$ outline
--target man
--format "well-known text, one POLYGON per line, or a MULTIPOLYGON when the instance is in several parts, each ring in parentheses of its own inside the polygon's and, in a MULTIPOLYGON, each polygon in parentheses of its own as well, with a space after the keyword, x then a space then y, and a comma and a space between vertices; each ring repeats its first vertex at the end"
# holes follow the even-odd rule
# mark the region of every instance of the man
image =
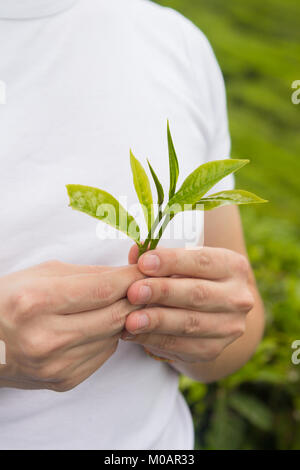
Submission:
MULTIPOLYGON (((200 31, 178 14, 143 0, 0 0, 0 79, 6 83, 7 101, 0 109, 1 174, 0 181, 2 205, 0 243, 0 339, 6 346, 6 365, 0 365, 0 448, 8 449, 192 449, 193 429, 189 410, 178 389, 178 374, 182 373, 201 382, 214 381, 240 368, 254 352, 263 332, 263 309, 247 259, 238 209, 220 209, 208 214, 205 221, 206 247, 198 250, 167 248, 143 255, 137 265, 135 249, 130 250, 129 265, 126 258, 131 244, 122 240, 100 240, 96 237, 94 220, 67 209, 65 183, 79 183, 104 188, 116 196, 128 196, 128 207, 136 201, 129 175, 128 151, 131 146, 138 157, 151 156, 151 162, 167 186, 168 164, 166 155, 165 122, 169 117, 180 161, 182 178, 205 161, 227 158, 230 150, 223 79, 209 43, 200 31), (173 361, 165 363, 154 360, 145 353, 144 346, 151 354, 173 361)), ((215 187, 214 191, 231 188, 234 181, 229 177, 215 187)))

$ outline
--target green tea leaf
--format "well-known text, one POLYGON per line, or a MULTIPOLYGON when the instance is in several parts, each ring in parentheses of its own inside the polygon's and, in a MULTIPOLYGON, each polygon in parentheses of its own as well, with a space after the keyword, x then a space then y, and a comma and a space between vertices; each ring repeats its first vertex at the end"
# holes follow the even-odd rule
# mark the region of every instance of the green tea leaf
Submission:
POLYGON ((249 162, 249 160, 229 159, 223 160, 211 161, 200 166, 195 170, 186 178, 181 187, 171 199, 165 209, 164 214, 170 211, 180 212, 180 206, 182 211, 185 205, 194 204, 200 200, 213 186, 225 177, 241 168, 249 162))
POLYGON ((133 180, 135 188, 139 201, 142 206, 148 230, 150 231, 152 225, 154 220, 153 205, 153 201, 150 183, 147 175, 143 167, 139 161, 138 161, 130 150, 130 157, 131 167, 133 175, 133 180))
POLYGON ((160 206, 163 204, 164 200, 164 191, 162 186, 158 178, 149 161, 150 160, 147 160, 149 168, 155 184, 157 190, 158 200, 157 204, 160 206))
POLYGON ((70 184, 66 186, 70 201, 70 205, 73 209, 87 214, 109 225, 122 232, 139 244, 140 236, 140 230, 135 220, 113 196, 106 192, 97 188, 79 185, 70 184))
POLYGON ((205 198, 200 199, 196 204, 203 205, 203 207, 197 207, 198 209, 203 210, 211 210, 221 206, 230 205, 237 205, 258 203, 262 203, 269 202, 265 200, 250 192, 243 190, 227 190, 229 191, 224 191, 213 194, 205 198))
POLYGON ((179 168, 178 161, 173 141, 170 130, 169 121, 168 120, 167 124, 168 150, 169 148, 169 161, 170 177, 170 181, 169 198, 170 200, 173 196, 175 192, 179 174, 179 168))

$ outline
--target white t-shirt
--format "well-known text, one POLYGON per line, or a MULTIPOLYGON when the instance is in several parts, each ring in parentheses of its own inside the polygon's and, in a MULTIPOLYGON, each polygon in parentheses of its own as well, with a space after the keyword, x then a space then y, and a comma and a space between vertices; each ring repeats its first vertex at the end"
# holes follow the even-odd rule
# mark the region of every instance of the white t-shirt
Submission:
MULTIPOLYGON (((228 157, 230 146, 223 79, 210 45, 204 35, 193 25, 176 12, 142 0, 0 0, 0 80, 6 84, 6 104, 0 104, 0 193, 1 197, 0 276, 51 259, 80 264, 123 265, 127 263, 127 252, 132 243, 128 240, 101 240, 96 235, 97 221, 68 208, 65 183, 78 183, 103 188, 118 197, 127 196, 129 206, 136 202, 129 166, 129 147, 144 164, 148 157, 164 184, 168 188, 168 169, 166 121, 169 117, 180 164, 180 184, 190 171, 208 160, 228 157)), ((116 352, 101 369, 74 390, 61 394, 45 390, 31 391, 0 389, 0 449, 193 449, 193 427, 190 412, 178 389, 178 375, 170 366, 153 360, 138 345, 121 342, 116 352)), ((217 190, 232 188, 233 180, 229 177, 213 189, 217 190)))

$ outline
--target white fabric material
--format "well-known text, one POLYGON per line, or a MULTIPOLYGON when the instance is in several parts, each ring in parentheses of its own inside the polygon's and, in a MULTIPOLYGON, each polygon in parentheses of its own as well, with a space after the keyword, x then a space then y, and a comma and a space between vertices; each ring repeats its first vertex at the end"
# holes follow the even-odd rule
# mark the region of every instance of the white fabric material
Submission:
MULTIPOLYGON (((145 165, 147 156, 164 183, 168 188, 168 166, 166 132, 166 121, 169 117, 180 164, 180 184, 189 172, 208 160, 227 157, 230 149, 223 79, 210 45, 202 33, 179 14, 143 0, 78 0, 72 8, 65 10, 66 5, 73 2, 53 0, 53 4, 61 7, 61 13, 29 21, 0 21, 0 77, 7 85, 7 104, 0 106, 0 191, 1 195, 0 276, 51 259, 80 264, 122 265, 127 263, 127 254, 132 242, 125 240, 100 240, 96 235, 97 221, 68 208, 65 183, 76 183, 102 187, 119 198, 128 195, 128 206, 136 202, 129 166, 129 147, 145 165)), ((30 391, 0 389, 0 449, 191 449, 193 445, 193 428, 190 413, 178 390, 178 374, 169 366, 149 358, 138 345, 120 342, 118 350, 100 370, 74 390, 61 394, 48 391, 30 391)), ((25 5, 37 16, 47 13, 47 0, 0 0, 0 15, 26 16, 25 5)), ((233 180, 229 177, 215 187, 214 191, 232 188, 233 180)), ((191 227, 188 222, 188 238, 191 227)))
POLYGON ((0 18, 13 19, 20 19, 37 18, 50 15, 55 14, 63 10, 68 8, 78 0, 0 0, 0 18))

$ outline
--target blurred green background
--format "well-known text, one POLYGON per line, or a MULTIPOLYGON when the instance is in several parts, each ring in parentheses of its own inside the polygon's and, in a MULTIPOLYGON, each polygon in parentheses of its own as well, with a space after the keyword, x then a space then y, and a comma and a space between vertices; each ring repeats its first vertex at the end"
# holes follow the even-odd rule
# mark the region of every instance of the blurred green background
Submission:
POLYGON ((169 0, 160 0, 156 2, 178 10, 202 29, 212 44, 224 74, 227 88, 229 113, 232 141, 232 157, 250 157, 251 163, 237 177, 237 186, 253 191, 270 200, 269 204, 253 208, 242 208, 242 214, 249 253, 266 307, 267 323, 265 338, 255 356, 241 371, 217 384, 206 386, 183 377, 181 386, 192 410, 196 431, 197 448, 214 449, 300 449, 300 365, 293 365, 291 360, 292 350, 291 345, 294 340, 300 339, 300 112, 300 105, 291 104, 292 82, 300 78, 300 4, 299 0, 169 0))

